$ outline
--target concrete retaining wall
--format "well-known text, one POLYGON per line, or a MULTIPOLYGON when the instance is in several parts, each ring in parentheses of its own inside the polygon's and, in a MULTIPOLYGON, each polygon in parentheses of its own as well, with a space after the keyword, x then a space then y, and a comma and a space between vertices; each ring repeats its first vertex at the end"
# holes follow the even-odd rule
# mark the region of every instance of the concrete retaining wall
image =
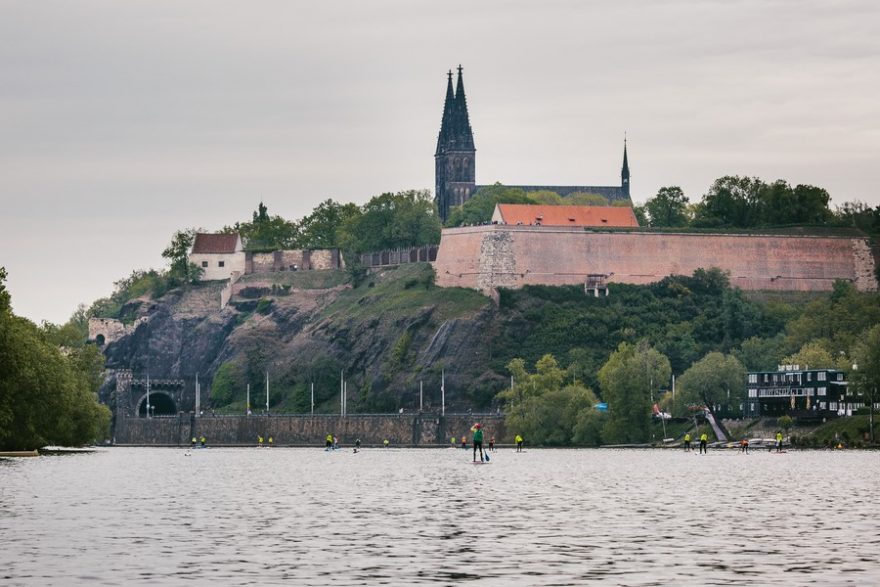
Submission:
POLYGON ((479 420, 484 426, 486 441, 494 435, 499 442, 512 440, 506 438, 502 416, 446 415, 424 413, 396 415, 357 415, 343 417, 336 415, 224 416, 203 416, 196 418, 191 413, 171 417, 139 418, 117 418, 113 442, 122 445, 188 446, 192 437, 204 435, 210 445, 256 445, 258 436, 273 437, 276 446, 293 445, 322 445, 327 434, 336 435, 342 445, 352 445, 358 437, 366 445, 380 445, 386 438, 394 445, 417 446, 447 444, 453 435, 459 440, 462 434, 470 435, 470 427, 479 420))
POLYGON ((643 232, 593 232, 575 228, 489 225, 444 230, 435 266, 438 285, 468 287, 489 293, 497 287, 517 288, 526 285, 583 285, 589 274, 606 274, 608 282, 643 284, 655 282, 669 275, 689 275, 699 268, 717 267, 730 273, 731 285, 746 290, 779 290, 828 291, 836 279, 851 280, 861 292, 877 290, 873 257, 866 239, 860 238, 727 234, 651 233, 643 232))

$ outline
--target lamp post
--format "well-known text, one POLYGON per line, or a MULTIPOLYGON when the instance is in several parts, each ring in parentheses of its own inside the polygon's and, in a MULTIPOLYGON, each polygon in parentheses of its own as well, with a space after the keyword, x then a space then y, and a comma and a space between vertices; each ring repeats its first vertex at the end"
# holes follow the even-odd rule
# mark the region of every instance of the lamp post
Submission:
MULTIPOLYGON (((873 445, 875 440, 873 416, 876 388, 875 386, 871 386, 869 394, 869 426, 870 440, 873 445)), ((852 366, 854 372, 858 370, 858 366, 855 362, 852 366)))

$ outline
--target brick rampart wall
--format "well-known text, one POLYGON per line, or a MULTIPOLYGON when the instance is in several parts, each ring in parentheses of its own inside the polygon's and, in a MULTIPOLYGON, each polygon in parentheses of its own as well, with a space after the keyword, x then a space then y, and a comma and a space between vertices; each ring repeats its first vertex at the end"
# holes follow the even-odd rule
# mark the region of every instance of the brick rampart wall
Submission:
POLYGON ((689 275, 699 268, 718 267, 730 273, 731 284, 745 290, 786 290, 819 291, 830 290, 835 279, 852 280, 860 291, 877 290, 873 258, 866 239, 851 238, 724 234, 649 233, 645 232, 589 232, 582 229, 489 225, 444 230, 435 266, 438 285, 468 287, 490 293, 496 287, 518 288, 527 285, 583 285, 588 274, 608 274, 607 281, 637 284, 652 283, 672 274, 689 275))
POLYGON ((358 415, 342 417, 337 415, 219 416, 204 416, 196 418, 191 414, 182 414, 178 416, 148 418, 117 418, 114 436, 115 443, 122 445, 147 445, 188 446, 192 437, 205 436, 209 445, 256 445, 258 436, 272 436, 276 445, 323 445, 326 434, 334 434, 342 444, 351 446, 358 437, 365 444, 380 445, 386 437, 393 445, 419 446, 449 443, 451 437, 460 438, 462 434, 470 434, 469 429, 477 420, 483 424, 487 444, 490 437, 495 436, 499 442, 510 442, 505 436, 503 420, 500 416, 449 415, 442 417, 438 414, 358 415))

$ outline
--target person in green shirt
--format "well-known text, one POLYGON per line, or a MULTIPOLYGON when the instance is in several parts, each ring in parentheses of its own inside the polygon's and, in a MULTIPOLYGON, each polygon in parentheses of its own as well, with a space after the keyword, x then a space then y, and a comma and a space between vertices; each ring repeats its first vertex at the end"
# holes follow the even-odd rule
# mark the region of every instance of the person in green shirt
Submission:
POLYGON ((691 449, 691 435, 687 432, 684 437, 684 448, 686 452, 690 451, 691 449))
POLYGON ((521 435, 517 434, 515 438, 516 445, 517 447, 516 452, 522 452, 523 446, 523 438, 521 435))
POLYGON ((700 435, 700 441, 699 450, 700 454, 707 454, 707 446, 708 436, 705 432, 700 435))
POLYGON ((477 450, 479 447, 480 457, 480 462, 484 462, 483 443, 483 431, 480 423, 474 424, 472 441, 473 443, 473 459, 476 463, 476 458, 477 450))

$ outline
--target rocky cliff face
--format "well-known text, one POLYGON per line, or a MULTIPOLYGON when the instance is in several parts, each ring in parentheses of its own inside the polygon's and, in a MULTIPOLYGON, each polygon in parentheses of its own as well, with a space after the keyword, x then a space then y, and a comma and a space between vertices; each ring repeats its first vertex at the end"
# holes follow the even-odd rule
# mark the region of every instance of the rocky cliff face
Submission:
MULTIPOLYGON (((201 286, 171 292, 158 300, 142 299, 131 303, 124 314, 135 317, 138 326, 105 346, 108 369, 131 369, 136 377, 185 379, 185 389, 177 407, 181 410, 192 410, 195 373, 202 383, 202 405, 209 407, 208 392, 221 365, 230 364, 238 375, 242 400, 246 383, 250 380, 255 395, 262 392, 263 373, 268 371, 273 388, 272 403, 289 408, 310 382, 317 381, 319 402, 338 403, 339 373, 343 371, 349 383, 349 409, 390 410, 419 406, 419 379, 424 382, 426 404, 439 405, 441 371, 445 371, 447 408, 467 408, 485 404, 504 381, 487 371, 494 307, 488 299, 473 291, 433 287, 433 270, 425 263, 374 273, 358 289, 342 283, 339 273, 335 278, 315 279, 318 272, 282 273, 249 276, 227 307, 221 310, 217 286, 201 286)), ((107 397, 114 382, 108 381, 103 392, 107 397)))

